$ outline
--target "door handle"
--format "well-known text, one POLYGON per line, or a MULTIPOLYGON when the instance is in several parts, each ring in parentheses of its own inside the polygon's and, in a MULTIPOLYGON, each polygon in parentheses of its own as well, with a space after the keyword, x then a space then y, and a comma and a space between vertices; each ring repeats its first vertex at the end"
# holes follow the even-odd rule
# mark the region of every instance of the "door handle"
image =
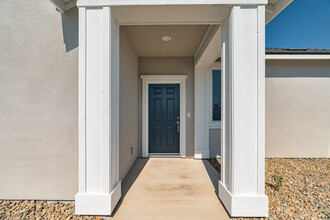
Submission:
POLYGON ((177 123, 177 131, 179 134, 180 130, 180 122, 179 121, 175 122, 177 123))

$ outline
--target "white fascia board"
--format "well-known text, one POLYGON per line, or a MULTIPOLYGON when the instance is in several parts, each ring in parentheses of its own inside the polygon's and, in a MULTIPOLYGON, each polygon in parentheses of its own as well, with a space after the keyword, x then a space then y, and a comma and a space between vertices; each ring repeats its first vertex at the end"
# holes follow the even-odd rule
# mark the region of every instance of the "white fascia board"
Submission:
POLYGON ((77 2, 77 6, 80 7, 103 6, 107 5, 108 6, 120 6, 139 5, 143 6, 144 5, 266 5, 268 2, 268 0, 78 0, 77 2))
POLYGON ((67 3, 66 2, 65 8, 66 6, 66 11, 68 11, 70 9, 75 7, 76 5, 76 0, 73 0, 71 1, 67 3))
POLYGON ((65 13, 66 9, 66 4, 61 0, 49 0, 61 13, 65 13))
POLYGON ((267 24, 273 19, 281 12, 290 4, 295 0, 280 0, 277 4, 273 6, 273 5, 268 4, 266 7, 266 24, 267 24))
POLYGON ((76 6, 76 0, 72 0, 66 3, 64 1, 60 0, 48 0, 62 13, 64 13, 70 9, 76 6))
POLYGON ((330 60, 330 55, 328 54, 266 54, 265 56, 266 60, 330 60))

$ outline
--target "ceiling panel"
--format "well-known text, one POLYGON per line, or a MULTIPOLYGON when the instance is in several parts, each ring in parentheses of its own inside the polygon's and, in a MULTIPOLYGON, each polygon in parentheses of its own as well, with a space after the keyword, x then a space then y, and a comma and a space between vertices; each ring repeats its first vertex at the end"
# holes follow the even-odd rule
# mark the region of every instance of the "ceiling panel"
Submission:
POLYGON ((136 52, 139 57, 190 57, 194 56, 205 33, 209 25, 140 25, 138 26, 121 26, 121 28, 124 28, 136 52), (168 42, 163 41, 162 38, 164 36, 171 36, 172 40, 168 42))

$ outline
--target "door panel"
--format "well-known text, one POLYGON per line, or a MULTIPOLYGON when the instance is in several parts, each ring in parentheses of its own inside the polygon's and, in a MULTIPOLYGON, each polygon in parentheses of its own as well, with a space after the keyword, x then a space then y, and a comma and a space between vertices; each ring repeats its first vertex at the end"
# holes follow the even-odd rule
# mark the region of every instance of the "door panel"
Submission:
POLYGON ((179 84, 150 84, 149 87, 149 153, 179 153, 179 133, 177 127, 177 121, 179 121, 180 111, 179 88, 179 84))

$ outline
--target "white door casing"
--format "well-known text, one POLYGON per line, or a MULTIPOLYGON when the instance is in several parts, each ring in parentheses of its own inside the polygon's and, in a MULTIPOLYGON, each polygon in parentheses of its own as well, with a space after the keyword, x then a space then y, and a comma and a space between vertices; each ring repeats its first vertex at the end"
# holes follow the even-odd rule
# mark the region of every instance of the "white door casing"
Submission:
POLYGON ((149 129, 148 125, 149 115, 148 111, 149 107, 149 84, 180 84, 180 157, 186 157, 186 98, 186 81, 187 75, 141 75, 142 83, 142 157, 148 157, 149 155, 148 149, 149 149, 148 137, 149 133, 149 129))

